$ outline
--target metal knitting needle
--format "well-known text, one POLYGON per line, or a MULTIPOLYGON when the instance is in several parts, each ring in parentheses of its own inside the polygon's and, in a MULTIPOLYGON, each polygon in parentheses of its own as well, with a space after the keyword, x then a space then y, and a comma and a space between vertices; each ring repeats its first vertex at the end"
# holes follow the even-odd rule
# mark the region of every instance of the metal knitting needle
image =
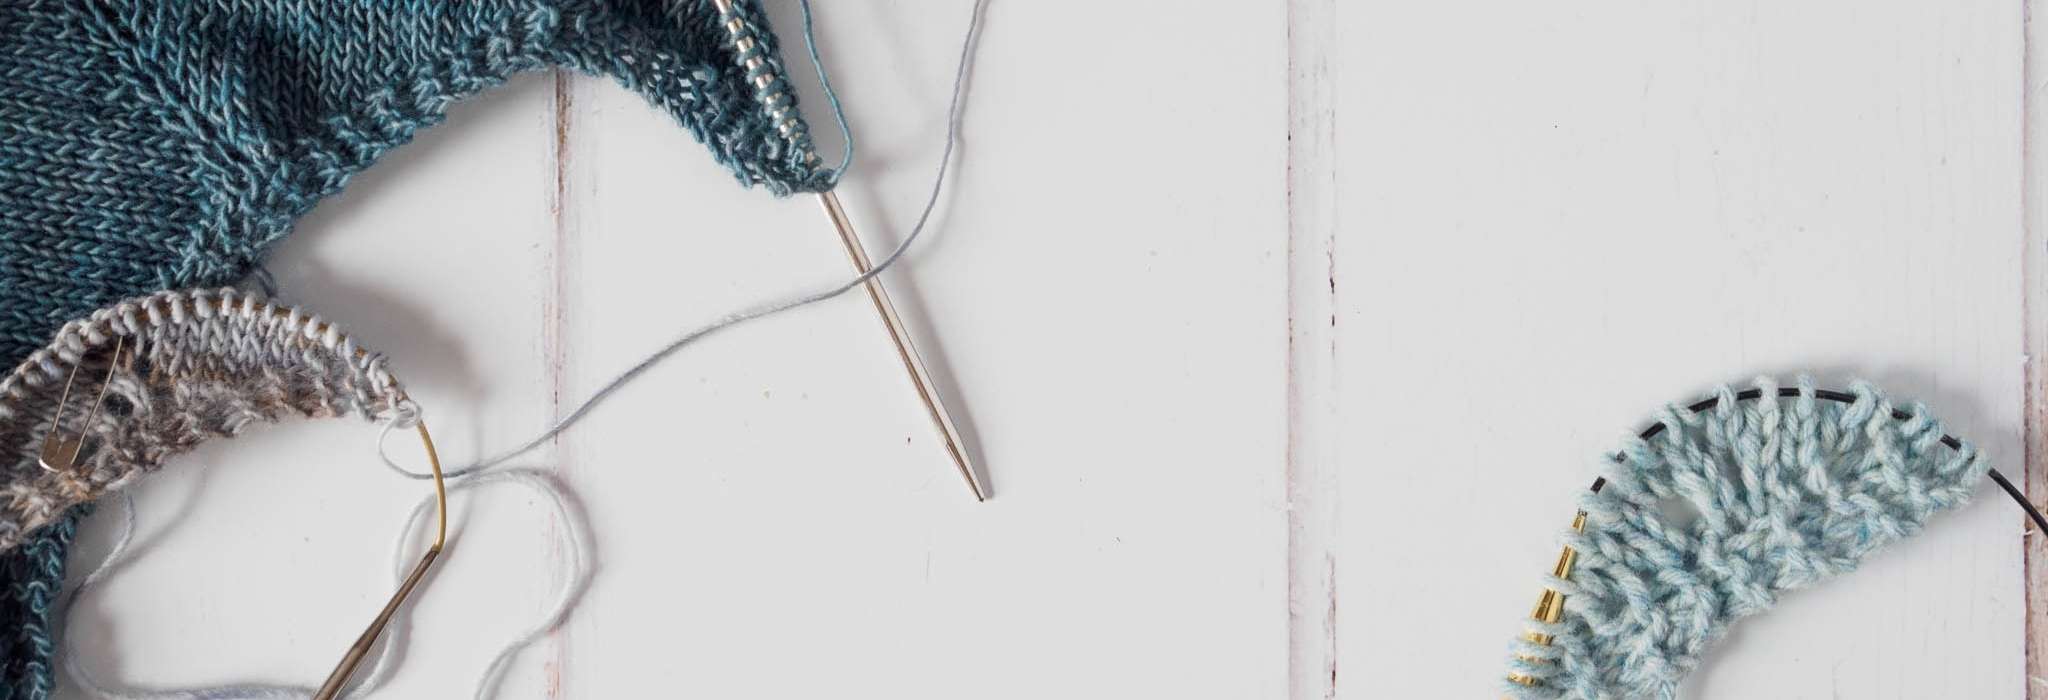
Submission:
MULTIPOLYGON (((869 277, 865 284, 866 290, 885 326, 919 397, 939 431, 947 451, 978 501, 986 501, 987 493, 970 458, 957 428, 946 409, 879 277, 869 277)), ((733 48, 745 58, 743 64, 753 77, 751 81, 756 89, 767 90, 774 84, 774 78, 764 70, 766 63, 762 57, 753 53, 758 43, 747 32, 746 24, 737 16, 731 0, 712 0, 713 6, 723 20, 722 26, 733 40, 733 48)), ((828 190, 818 194, 821 203, 838 233, 857 272, 864 275, 873 269, 858 236, 835 194, 828 190)), ((788 139, 799 126, 798 122, 789 118, 788 101, 763 98, 781 135, 788 139)), ((809 151, 806 156, 814 162, 818 154, 809 151)))
MULTIPOLYGON (((986 501, 987 494, 958 430, 895 309, 879 276, 867 278, 865 285, 867 293, 890 336, 899 357, 919 397, 942 437, 945 449, 955 464, 977 501, 986 501)), ((857 273, 866 274, 872 270, 872 265, 859 238, 835 193, 829 190, 818 194, 820 202, 836 230, 857 273)))
POLYGON ((448 518, 447 491, 443 472, 434 443, 424 421, 416 422, 416 430, 423 443, 433 475, 438 518, 435 542, 424 552, 420 561, 399 587, 367 628, 358 638, 313 696, 313 700, 333 700, 340 695, 362 663, 368 658, 378 639, 443 552, 447 541, 448 518))

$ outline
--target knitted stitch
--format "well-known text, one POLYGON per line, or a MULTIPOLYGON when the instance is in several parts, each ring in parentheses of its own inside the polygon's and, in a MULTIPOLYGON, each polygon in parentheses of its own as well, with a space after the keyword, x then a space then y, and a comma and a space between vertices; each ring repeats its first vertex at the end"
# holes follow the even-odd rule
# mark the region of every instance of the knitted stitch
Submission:
POLYGON ((1544 584, 1566 595, 1563 620, 1555 625, 1532 623, 1529 629, 1556 637, 1550 646, 1518 640, 1510 670, 1537 679, 1534 687, 1509 682, 1507 692, 1513 698, 1674 698, 1681 681, 1736 620, 1769 609, 1781 594, 1851 570, 1873 550, 1918 532, 1931 515, 1965 503, 1989 468, 1969 443, 1952 450, 1942 444, 1943 429, 1923 404, 1905 408, 1911 418, 1897 419, 1894 405, 1873 387, 1859 383, 1852 404, 1817 399, 1811 381, 1802 378, 1796 398, 1779 399, 1776 383, 1758 380, 1763 398, 1743 403, 1724 386, 1713 409, 1698 413, 1674 404, 1653 417, 1664 429, 1648 439, 1632 438, 1624 444, 1618 463, 1609 462, 1606 487, 1581 499, 1587 517, 1584 534, 1567 530, 1563 543, 1577 550, 1578 562, 1567 579, 1551 577, 1544 584), (1689 522, 1666 508, 1675 502, 1697 513, 1689 522))
POLYGON ((757 68, 747 68, 709 0, 670 3, 599 0, 420 2, 102 0, 66 1, 14 3, 0 11, 0 225, 1 305, 11 322, 49 328, 83 309, 59 314, 40 300, 52 297, 93 307, 143 289, 162 289, 236 276, 299 217, 379 156, 443 118, 448 105, 520 72, 559 65, 615 77, 675 116, 741 180, 779 193, 826 188, 832 174, 819 166, 783 79, 775 42, 755 2, 736 2, 730 20, 744 27, 757 68))
MULTIPOLYGON (((0 3, 0 366, 10 366, 47 341, 61 324, 111 302, 157 290, 226 284, 243 277, 266 248, 288 233, 294 221, 375 159, 443 118, 448 105, 522 72, 556 66, 612 77, 672 115, 744 183, 780 194, 828 189, 836 174, 820 165, 783 79, 778 44, 758 0, 734 0, 731 14, 721 16, 709 0, 15 0, 0 3), (744 59, 733 45, 736 35, 754 40, 744 59)), ((63 554, 75 528, 75 512, 0 558, 0 700, 47 697, 51 689, 49 604, 63 581, 63 554)))
POLYGON ((0 444, 14 447, 0 455, 0 550, 11 549, 30 531, 50 523, 71 507, 87 503, 209 440, 235 436, 249 427, 290 417, 321 418, 351 415, 382 422, 406 422, 418 412, 386 369, 383 355, 362 351, 335 326, 298 310, 264 302, 258 295, 225 289, 159 293, 123 302, 66 325, 50 343, 0 380, 0 444), (45 470, 38 460, 43 439, 51 434, 85 436, 75 469, 45 470), (67 408, 59 400, 75 371, 80 384, 106 382, 105 401, 95 412, 88 405, 99 390, 74 388, 67 408))

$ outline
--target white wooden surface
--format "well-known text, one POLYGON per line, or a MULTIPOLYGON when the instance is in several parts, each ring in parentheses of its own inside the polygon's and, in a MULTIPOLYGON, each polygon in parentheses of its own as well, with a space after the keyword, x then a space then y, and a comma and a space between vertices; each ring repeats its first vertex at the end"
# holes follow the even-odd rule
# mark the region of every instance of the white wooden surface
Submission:
MULTIPOLYGON (((976 506, 945 462, 864 300, 850 297, 718 335, 674 357, 528 464, 555 468, 577 491, 597 531, 598 580, 569 626, 521 658, 501 697, 1489 697, 1576 495, 1604 452, 1656 405, 1760 374, 1868 379, 1932 405, 2011 474, 2025 473, 2028 402, 2045 394, 2024 359, 2048 341, 2038 167, 2023 147, 2041 125, 2021 3, 1820 0, 1800 3, 1105 3, 1078 22, 1067 5, 994 1, 982 43, 958 170, 928 241, 889 280, 979 443, 997 498, 976 506)), ((534 74, 472 102, 318 210, 271 262, 286 298, 315 307, 395 357, 453 461, 525 438, 678 330, 744 304, 842 279, 846 264, 812 203, 740 191, 680 129, 607 80, 534 74)), ((159 683, 317 680, 388 591, 389 543, 420 489, 375 465, 372 427, 336 423, 287 426, 207 449, 138 489, 144 550, 79 616, 73 632, 104 674, 159 683)), ((1988 489, 1979 503, 1840 580, 1739 628, 1690 686, 1694 697, 2026 698, 2026 564, 2019 512, 1988 489)), ((819 36, 862 145, 842 195, 876 250, 903 234, 927 185, 965 2, 909 1, 820 7, 819 36)), ((510 488, 457 498, 459 542, 421 599, 393 697, 461 697, 501 641, 531 620, 557 582, 552 519, 536 499, 510 488)), ((103 549, 110 519, 97 519, 75 562, 103 549)))

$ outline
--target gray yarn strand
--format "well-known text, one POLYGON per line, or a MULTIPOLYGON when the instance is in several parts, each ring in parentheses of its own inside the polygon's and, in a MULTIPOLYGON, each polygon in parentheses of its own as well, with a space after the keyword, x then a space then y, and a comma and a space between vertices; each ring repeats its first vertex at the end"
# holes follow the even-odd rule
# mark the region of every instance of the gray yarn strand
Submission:
POLYGON ((131 493, 124 490, 121 494, 122 518, 109 551, 97 562, 67 596, 64 609, 59 615, 67 630, 60 643, 63 654, 63 668, 79 688, 91 696, 113 700, 302 700, 311 696, 312 688, 253 684, 173 690, 149 690, 130 688, 112 688, 102 683, 84 667, 83 657, 73 645, 68 623, 71 615, 84 595, 124 563, 136 528, 136 507, 131 493))
MULTIPOLYGON (((681 349, 711 334, 749 321, 774 315, 837 297, 859 287, 896 264, 922 235, 940 199, 958 141, 967 82, 987 0, 976 0, 971 11, 967 30, 961 45, 948 108, 946 136, 929 195, 918 218, 908 234, 891 252, 868 271, 832 287, 733 312, 689 331, 611 379, 567 415, 530 440, 514 448, 462 467, 444 471, 444 478, 456 478, 496 466, 549 442, 582 419, 616 391, 681 349)), ((388 426, 378 439, 378 453, 386 466, 400 474, 415 479, 429 479, 431 474, 409 470, 398 465, 384 451, 384 438, 394 426, 388 426)))
MULTIPOLYGON (((450 494, 502 483, 522 485, 534 491, 551 507, 561 550, 566 556, 566 574, 550 601, 543 616, 501 647, 473 686, 476 700, 490 697, 518 654, 560 626, 588 588, 595 572, 587 515, 549 471, 535 468, 497 471, 450 486, 450 494)), ((114 700, 307 700, 315 691, 309 686, 250 684, 186 688, 138 688, 113 686, 95 676, 67 635, 61 640, 64 671, 87 695, 114 700)), ((123 513, 111 548, 69 593, 60 618, 66 621, 89 590, 123 565, 136 528, 136 511, 132 495, 124 490, 121 501, 123 513)), ((385 682, 397 667, 397 652, 409 626, 409 614, 394 619, 367 672, 344 693, 347 698, 368 696, 385 682)), ((409 546, 435 508, 435 497, 427 496, 415 506, 399 533, 393 550, 395 579, 402 580, 410 570, 418 554, 409 546)))

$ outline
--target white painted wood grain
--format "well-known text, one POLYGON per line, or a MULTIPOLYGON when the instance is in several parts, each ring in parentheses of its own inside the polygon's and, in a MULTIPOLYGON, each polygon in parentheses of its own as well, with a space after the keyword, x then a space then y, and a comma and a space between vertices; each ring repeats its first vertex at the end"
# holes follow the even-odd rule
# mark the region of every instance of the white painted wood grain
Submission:
MULTIPOLYGON (((2025 123, 2023 188, 2021 196, 2024 203, 2022 271, 2024 294, 2024 344, 2026 355, 2023 418, 2025 422, 2026 491, 2038 502, 2041 494, 2048 493, 2048 374, 2042 353, 2048 352, 2048 200, 2039 193, 2048 180, 2048 162, 2036 145, 2048 138, 2048 89, 2041 78, 2048 75, 2048 57, 2032 48, 2042 42, 2045 29, 2030 21, 2025 23, 2027 45, 2024 72, 2025 123)), ((2027 620, 2027 697, 2031 700, 2048 699, 2048 618, 2041 613, 2048 610, 2048 559, 2048 534, 2029 532, 2024 553, 2027 620)), ((2041 7, 2030 1, 2026 6, 2029 19, 2041 7)))
MULTIPOLYGON (((1437 3, 1099 4, 1077 23, 1070 7, 993 2, 953 184, 927 241, 887 280, 980 450, 997 498, 975 506, 945 460, 865 300, 850 297, 713 336, 654 371, 530 463, 561 471, 597 527, 598 583, 569 627, 518 662, 502 697, 1032 697, 1345 698, 1489 696, 1575 497, 1605 451, 1657 404, 1762 373, 1868 378, 1934 407, 2015 474, 2023 461, 2024 354, 2048 329, 2019 254, 2048 243, 2022 227, 2022 16, 2016 4, 1837 1, 1767 5, 1437 3)), ((471 103, 317 211, 272 262, 287 299, 311 304, 394 357, 454 460, 525 437, 674 333, 742 305, 843 280, 847 265, 815 204, 743 191, 665 116, 599 78, 534 75, 471 103)), ((386 594, 389 539, 419 489, 374 465, 366 426, 291 425, 206 450, 138 489, 148 547, 82 614, 73 634, 116 676, 174 683, 317 680, 386 594)), ((2022 530, 2014 509, 1988 490, 1981 502, 1847 577, 1742 627, 1690 688, 1699 697, 2019 698, 2026 694, 2022 530)), ((901 0, 818 9, 822 47, 861 143, 842 196, 877 255, 905 232, 928 185, 966 2, 901 0)), ((500 640, 527 622, 556 582, 551 518, 535 499, 500 491, 458 501, 459 543, 422 598, 395 697, 461 697, 500 640)), ((813 78, 795 75, 821 140, 836 145, 813 78)), ((80 562, 104 547, 106 518, 88 524, 80 562)), ((794 2, 772 2, 795 59, 794 2)))
MULTIPOLYGON (((2010 3, 1819 2, 1746 4, 1602 3, 1573 7, 1490 2, 1345 4, 1339 12, 1337 135, 1339 365, 1345 457, 1342 568, 1340 583, 1340 693, 1348 697, 1489 696, 1577 494, 1592 478, 1601 455, 1657 405, 1760 374, 1814 373, 1831 386, 1866 376, 1899 395, 1924 399, 2010 471, 2021 465, 2020 198, 2020 6, 2010 3)), ((1775 612, 1740 627, 1688 687, 1696 698, 2022 698, 2023 612, 2018 513, 1988 486, 1979 503, 1814 593, 1789 596, 1775 612)))
POLYGON ((1289 243, 1289 433, 1287 471, 1289 507, 1289 698, 1320 700, 1336 697, 1339 643, 1337 607, 1340 524, 1343 426, 1339 407, 1335 271, 1338 237, 1334 97, 1338 86, 1332 60, 1339 44, 1334 21, 1338 4, 1332 0, 1305 0, 1289 3, 1288 239, 1289 243))
MULTIPOLYGON (((575 484, 596 507, 605 571, 565 640, 565 697, 891 695, 910 697, 1273 697, 1284 693, 1285 573, 1281 464, 1285 448, 1284 36, 1279 13, 1099 6, 1088 23, 1053 5, 996 2, 990 9, 955 180, 926 243, 889 280, 979 443, 996 497, 977 506, 949 467, 866 302, 853 296, 714 337, 653 373, 565 443, 575 484), (1134 43, 1117 28, 1165 21, 1173 28, 1134 43), (1247 34, 1264 37, 1228 54, 1201 50, 1247 34), (1087 52, 1039 51, 1049 36, 1087 52), (1111 81, 1103 66, 1149 81, 1111 81)), ((738 193, 678 130, 611 85, 579 80, 572 91, 568 394, 577 395, 685 325, 736 306, 846 278, 847 263, 813 202, 738 193)), ((850 213, 879 252, 902 235, 927 189, 966 4, 929 0, 821 17, 821 42, 860 139, 861 160, 842 188, 850 213)))

